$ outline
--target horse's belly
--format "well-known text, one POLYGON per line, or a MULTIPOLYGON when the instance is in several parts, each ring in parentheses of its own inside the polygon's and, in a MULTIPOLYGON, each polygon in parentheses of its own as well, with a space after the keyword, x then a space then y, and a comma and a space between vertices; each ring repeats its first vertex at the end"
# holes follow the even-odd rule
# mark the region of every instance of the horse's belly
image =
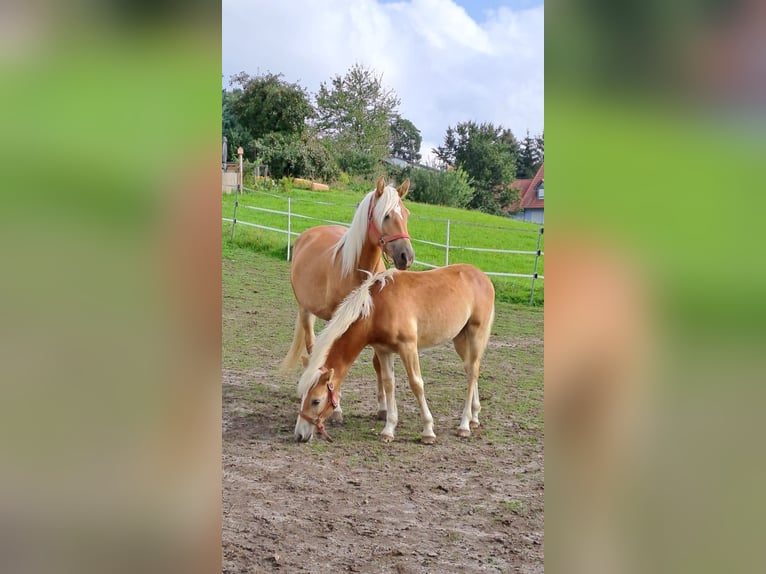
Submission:
POLYGON ((418 334, 417 341, 419 349, 432 347, 453 339, 458 335, 465 325, 468 320, 461 317, 457 319, 443 316, 433 316, 426 320, 419 323, 417 332, 418 334))

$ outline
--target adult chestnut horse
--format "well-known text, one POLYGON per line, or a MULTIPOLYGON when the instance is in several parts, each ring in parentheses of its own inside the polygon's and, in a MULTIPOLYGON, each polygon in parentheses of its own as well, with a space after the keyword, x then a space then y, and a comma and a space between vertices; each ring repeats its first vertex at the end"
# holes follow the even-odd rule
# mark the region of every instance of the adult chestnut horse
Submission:
POLYGON ((379 359, 387 404, 387 418, 380 437, 383 442, 392 442, 398 419, 392 354, 399 353, 407 373, 410 387, 418 402, 424 427, 421 435, 423 444, 434 443, 433 418, 426 402, 417 349, 430 347, 450 339, 462 360, 467 379, 467 394, 457 435, 467 437, 479 424, 478 376, 480 361, 487 344, 494 315, 494 288, 487 275, 471 265, 457 264, 433 270, 421 272, 388 270, 372 276, 344 300, 319 336, 306 368, 298 384, 301 406, 295 429, 296 440, 309 441, 316 427, 322 436, 329 438, 324 428, 325 419, 336 408, 342 383, 350 367, 365 346, 372 345, 379 359))
MULTIPOLYGON (((381 257, 385 253, 399 270, 408 268, 414 260, 414 254, 407 228, 409 213, 402 201, 409 191, 410 182, 407 178, 398 188, 386 186, 384 178, 380 176, 374 190, 367 194, 358 206, 349 228, 333 225, 313 227, 301 233, 295 241, 291 269, 291 283, 299 307, 292 345, 281 366, 281 372, 287 372, 299 365, 304 348, 310 355, 315 341, 314 326, 316 316, 328 321, 345 296, 362 283, 368 276, 366 272, 379 272, 385 270, 381 257)), ((379 361, 375 355, 373 362, 378 381, 379 418, 385 408, 379 361)), ((334 419, 342 422, 342 411, 338 409, 334 419)))

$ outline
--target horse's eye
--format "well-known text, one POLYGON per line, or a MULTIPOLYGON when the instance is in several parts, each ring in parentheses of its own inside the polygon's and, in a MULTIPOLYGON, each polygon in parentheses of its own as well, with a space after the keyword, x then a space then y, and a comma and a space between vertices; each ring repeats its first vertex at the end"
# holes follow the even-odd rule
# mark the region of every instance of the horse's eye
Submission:
POLYGON ((318 406, 321 402, 321 400, 319 399, 313 399, 312 402, 312 406, 318 406))
POLYGON ((390 214, 386 214, 384 217, 384 221, 389 220, 390 218, 390 214))

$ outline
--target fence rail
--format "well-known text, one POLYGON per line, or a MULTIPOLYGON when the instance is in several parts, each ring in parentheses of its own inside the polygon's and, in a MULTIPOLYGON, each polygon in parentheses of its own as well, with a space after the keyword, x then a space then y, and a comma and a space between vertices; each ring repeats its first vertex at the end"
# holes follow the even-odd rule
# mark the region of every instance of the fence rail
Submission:
MULTIPOLYGON (((447 227, 446 231, 446 243, 439 243, 411 237, 411 241, 445 249, 445 260, 444 265, 448 265, 450 251, 460 250, 465 251, 534 256, 534 269, 531 274, 490 271, 483 270, 488 276, 527 278, 532 279, 530 292, 529 303, 533 301, 536 280, 544 280, 544 276, 537 273, 539 259, 545 255, 540 248, 544 227, 534 231, 537 235, 537 250, 511 250, 462 246, 450 244, 450 234, 451 220, 438 220, 431 218, 421 218, 436 221, 444 221, 447 227)), ((232 240, 238 224, 287 235, 287 261, 291 259, 291 245, 292 238, 301 234, 292 230, 292 218, 301 219, 346 226, 349 222, 339 222, 301 214, 294 212, 292 204, 293 198, 285 198, 281 196, 264 192, 258 192, 269 196, 287 201, 287 211, 283 211, 260 207, 243 205, 242 207, 254 211, 287 216, 287 229, 277 228, 261 224, 239 220, 236 216, 236 210, 239 198, 235 198, 234 217, 230 218, 223 217, 222 220, 232 224, 232 240)), ((350 204, 337 204, 307 200, 302 198, 295 198, 299 201, 306 201, 317 204, 326 205, 336 205, 340 207, 357 207, 350 204)), ((437 268, 441 265, 422 261, 416 259, 414 263, 429 268, 437 268)), ((511 232, 518 228, 498 228, 511 232)), ((531 232, 527 229, 518 229, 520 231, 531 232)), ((243 188, 255 192, 257 191, 243 188)))

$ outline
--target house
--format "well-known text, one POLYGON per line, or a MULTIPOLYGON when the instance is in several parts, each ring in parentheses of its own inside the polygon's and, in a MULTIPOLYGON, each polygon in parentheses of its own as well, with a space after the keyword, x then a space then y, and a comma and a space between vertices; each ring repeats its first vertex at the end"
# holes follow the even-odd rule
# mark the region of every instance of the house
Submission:
POLYGON ((512 188, 518 189, 519 193, 519 201, 511 205, 508 209, 510 218, 542 224, 544 223, 544 163, 539 169, 533 179, 518 179, 510 184, 512 188))

